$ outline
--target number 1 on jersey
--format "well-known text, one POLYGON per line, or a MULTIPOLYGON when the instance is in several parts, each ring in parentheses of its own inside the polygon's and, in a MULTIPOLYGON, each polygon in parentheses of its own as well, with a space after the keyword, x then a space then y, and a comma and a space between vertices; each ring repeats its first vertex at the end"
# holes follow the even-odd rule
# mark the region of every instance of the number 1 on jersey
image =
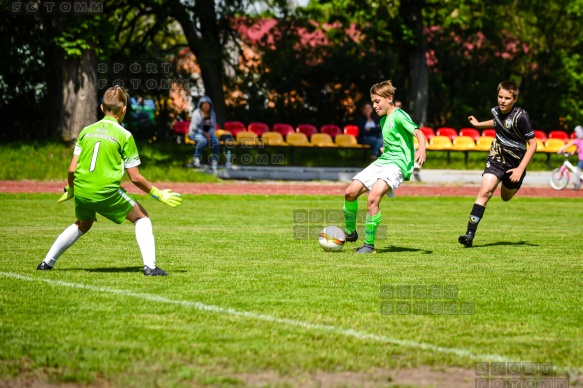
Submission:
POLYGON ((91 163, 89 171, 92 172, 94 171, 96 164, 98 154, 101 142, 97 142, 94 147, 91 163))

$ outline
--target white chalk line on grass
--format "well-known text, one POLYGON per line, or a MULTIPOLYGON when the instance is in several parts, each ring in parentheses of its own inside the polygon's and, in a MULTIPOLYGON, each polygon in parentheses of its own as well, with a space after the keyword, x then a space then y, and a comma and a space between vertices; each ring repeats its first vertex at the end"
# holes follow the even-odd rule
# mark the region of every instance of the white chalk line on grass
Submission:
MULTIPOLYGON (((31 277, 13 273, 0 272, 0 275, 21 280, 36 282, 43 282, 54 285, 120 295, 155 302, 178 305, 195 309, 201 311, 244 317, 250 319, 298 327, 309 330, 316 330, 354 338, 361 340, 367 340, 442 353, 456 355, 465 358, 469 358, 484 362, 510 362, 512 361, 500 355, 476 354, 464 349, 443 347, 427 343, 398 339, 376 334, 324 324, 318 324, 292 319, 280 318, 269 315, 204 304, 199 302, 169 299, 169 298, 149 294, 137 293, 128 290, 100 287, 76 283, 72 283, 56 280, 31 277)), ((559 369, 555 365, 555 370, 559 369)))

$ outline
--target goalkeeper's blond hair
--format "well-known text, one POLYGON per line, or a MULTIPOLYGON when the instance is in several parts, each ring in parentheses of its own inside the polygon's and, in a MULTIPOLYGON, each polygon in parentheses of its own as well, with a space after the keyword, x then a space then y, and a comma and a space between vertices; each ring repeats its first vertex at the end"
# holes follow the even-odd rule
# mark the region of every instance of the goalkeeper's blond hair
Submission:
POLYGON ((117 85, 106 90, 104 94, 102 104, 104 113, 107 114, 119 115, 124 107, 127 106, 129 96, 126 90, 117 85))

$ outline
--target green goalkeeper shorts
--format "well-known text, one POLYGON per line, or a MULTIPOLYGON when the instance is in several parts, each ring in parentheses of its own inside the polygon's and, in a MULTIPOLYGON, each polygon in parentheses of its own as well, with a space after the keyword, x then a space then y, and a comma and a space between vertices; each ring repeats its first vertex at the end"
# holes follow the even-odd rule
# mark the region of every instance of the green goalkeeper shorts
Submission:
POLYGON ((96 213, 98 213, 104 217, 120 225, 126 218, 130 211, 134 208, 136 201, 133 196, 121 187, 110 196, 96 200, 97 199, 92 199, 75 196, 75 213, 78 220, 83 221, 91 219, 97 221, 96 213))

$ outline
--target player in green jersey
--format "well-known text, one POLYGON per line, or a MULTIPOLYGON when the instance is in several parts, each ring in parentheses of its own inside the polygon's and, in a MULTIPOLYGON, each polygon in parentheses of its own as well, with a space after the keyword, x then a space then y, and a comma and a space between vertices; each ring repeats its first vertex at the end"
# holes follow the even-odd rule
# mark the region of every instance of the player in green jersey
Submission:
POLYGON ((389 80, 371 86, 370 94, 376 114, 381 118, 380 123, 382 130, 384 149, 382 155, 361 172, 354 177, 352 182, 345 192, 344 210, 346 241, 351 242, 357 241, 356 221, 358 209, 358 197, 368 191, 368 206, 365 227, 365 238, 364 245, 356 249, 356 253, 363 254, 376 253, 375 246, 376 231, 381 220, 380 201, 385 196, 394 197, 394 192, 404 180, 409 180, 414 168, 414 163, 423 164, 426 158, 425 151, 426 139, 423 133, 406 112, 394 106, 393 99, 396 90, 389 80), (415 151, 413 135, 418 138, 419 148, 415 151))
POLYGON ((155 242, 152 230, 152 224, 144 207, 120 185, 125 170, 133 184, 156 199, 172 207, 180 206, 182 197, 168 189, 160 190, 153 186, 139 171, 140 158, 132 134, 120 125, 124 118, 127 109, 128 95, 121 87, 115 86, 105 92, 101 108, 105 115, 103 119, 83 129, 78 138, 68 172, 68 185, 58 202, 74 198, 77 221, 66 229, 55 241, 44 259, 38 266, 37 270, 51 270, 60 256, 83 235, 88 232, 96 219, 97 213, 120 225, 125 218, 135 224, 136 239, 143 258, 144 274, 150 276, 167 276, 166 272, 156 266, 155 242))

